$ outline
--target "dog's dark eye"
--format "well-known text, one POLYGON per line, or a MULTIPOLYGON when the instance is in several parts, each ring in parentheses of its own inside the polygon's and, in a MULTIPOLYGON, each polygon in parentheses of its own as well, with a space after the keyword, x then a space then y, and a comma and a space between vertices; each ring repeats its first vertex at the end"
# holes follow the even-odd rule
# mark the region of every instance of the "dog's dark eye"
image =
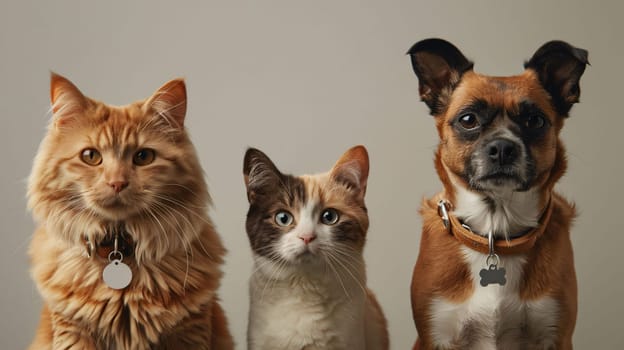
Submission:
POLYGON ((471 113, 470 113, 463 115, 459 118, 459 122, 461 126, 465 129, 470 130, 474 129, 480 126, 480 125, 475 114, 471 113))
POLYGON ((337 222, 339 218, 339 214, 338 213, 335 209, 329 208, 323 211, 321 215, 321 222, 326 225, 333 225, 337 222))
POLYGON ((546 122, 543 116, 542 116, 538 114, 535 114, 528 117, 525 122, 525 126, 529 129, 538 129, 543 128, 546 122))
POLYGON ((279 211, 275 216, 275 222, 280 226, 285 227, 290 225, 293 221, 293 217, 289 212, 283 211, 279 211))

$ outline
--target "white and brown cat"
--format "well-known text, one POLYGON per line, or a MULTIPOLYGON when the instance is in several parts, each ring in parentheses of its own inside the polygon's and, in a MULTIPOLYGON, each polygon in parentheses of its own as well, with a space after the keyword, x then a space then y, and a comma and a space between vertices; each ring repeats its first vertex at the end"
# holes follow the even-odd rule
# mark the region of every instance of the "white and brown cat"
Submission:
POLYGON ((218 303, 216 294, 222 274, 220 268, 225 250, 207 213, 210 199, 199 162, 184 125, 186 110, 186 90, 184 80, 171 80, 149 98, 123 107, 113 107, 86 97, 69 80, 52 73, 51 84, 52 120, 35 159, 28 190, 29 205, 38 224, 30 248, 32 275, 44 301, 40 324, 30 349, 233 349, 233 344, 224 314, 218 303), (112 260, 127 265, 131 273, 128 285, 111 287, 103 281, 103 272, 112 260))
POLYGON ((248 149, 244 159, 244 177, 250 205, 246 225, 256 267, 250 279, 250 307, 248 331, 248 349, 389 349, 386 321, 380 307, 371 291, 367 289, 365 267, 362 254, 369 224, 364 200, 369 168, 368 154, 364 147, 356 146, 346 152, 329 172, 315 175, 294 176, 282 174, 265 154, 256 149, 248 149))

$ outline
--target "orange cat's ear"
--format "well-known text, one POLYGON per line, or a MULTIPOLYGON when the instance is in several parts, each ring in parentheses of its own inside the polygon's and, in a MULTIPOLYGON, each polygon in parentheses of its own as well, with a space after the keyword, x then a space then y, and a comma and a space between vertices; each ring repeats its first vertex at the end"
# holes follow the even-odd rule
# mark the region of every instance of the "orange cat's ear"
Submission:
POLYGON ((55 127, 61 127, 66 126, 79 115, 82 114, 87 107, 88 103, 86 98, 76 86, 70 81, 64 77, 53 72, 51 73, 50 88, 50 96, 54 118, 55 127))
POLYGON ((253 148, 249 148, 246 152, 244 157, 243 172, 249 203, 253 202, 258 194, 266 193, 270 193, 277 190, 275 186, 279 186, 281 177, 283 176, 268 156, 258 149, 253 148))
POLYGON ((346 186, 357 191, 361 199, 363 199, 366 191, 367 182, 369 171, 369 159, 367 150, 364 146, 358 145, 345 152, 333 167, 330 173, 333 180, 348 185, 346 186))
POLYGON ((186 88, 184 80, 180 78, 169 81, 162 86, 147 100, 147 101, 144 105, 145 108, 154 112, 158 115, 166 118, 170 121, 173 121, 177 127, 183 127, 187 106, 187 99, 186 88))

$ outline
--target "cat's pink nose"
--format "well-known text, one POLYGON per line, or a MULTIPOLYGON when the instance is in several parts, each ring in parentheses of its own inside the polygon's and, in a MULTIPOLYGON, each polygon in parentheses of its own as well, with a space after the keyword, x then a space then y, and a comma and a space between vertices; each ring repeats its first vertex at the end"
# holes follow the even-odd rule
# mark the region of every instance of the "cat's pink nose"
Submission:
POLYGON ((297 236, 306 244, 306 245, 316 239, 316 234, 312 233, 308 233, 310 234, 305 234, 297 236))
POLYGON ((126 181, 113 181, 115 182, 110 182, 109 185, 111 187, 115 190, 116 193, 119 193, 128 186, 128 182, 126 181))

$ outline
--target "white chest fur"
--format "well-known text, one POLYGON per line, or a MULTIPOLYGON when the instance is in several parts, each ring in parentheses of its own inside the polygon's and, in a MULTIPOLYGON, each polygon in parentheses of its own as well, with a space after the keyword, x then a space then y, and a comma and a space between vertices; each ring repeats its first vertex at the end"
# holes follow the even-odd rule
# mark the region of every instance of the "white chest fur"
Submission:
POLYGON ((260 266, 252 276, 250 282, 250 295, 251 299, 248 332, 248 349, 365 349, 365 327, 366 295, 359 284, 345 280, 343 287, 329 271, 325 274, 314 274, 317 278, 302 277, 291 274, 283 267, 265 274, 261 265, 273 264, 267 262, 265 258, 256 257, 256 266, 260 266))
POLYGON ((435 344, 442 348, 453 348, 486 350, 503 349, 548 349, 553 346, 558 315, 558 304, 553 298, 547 297, 531 301, 522 301, 519 297, 519 285, 523 278, 522 272, 525 261, 524 256, 502 257, 500 266, 507 270, 507 282, 506 286, 492 285, 483 288, 479 283, 479 271, 485 267, 486 255, 474 251, 468 248, 463 248, 465 261, 470 267, 475 292, 463 303, 452 303, 437 297, 431 302, 430 311, 432 322, 432 333, 435 344))
MULTIPOLYGON (((462 303, 453 303, 441 298, 434 298, 431 303, 429 312, 431 316, 433 342, 440 348, 453 348, 487 350, 504 349, 508 350, 521 349, 551 349, 554 345, 559 309, 557 301, 551 297, 545 296, 536 300, 527 301, 521 300, 519 294, 522 280, 527 277, 523 273, 527 258, 523 255, 509 256, 501 256, 499 267, 505 268, 507 283, 503 286, 492 284, 485 287, 480 285, 480 271, 486 267, 486 255, 463 246, 462 251, 463 259, 469 268, 472 279, 474 293, 462 303)), ((489 198, 494 205, 488 205, 483 196, 465 189, 456 185, 456 214, 476 232, 492 232, 497 236, 505 236, 510 232, 515 232, 537 225, 540 210, 537 205, 537 196, 533 191, 521 192, 506 192, 502 190, 495 196, 489 198)))

